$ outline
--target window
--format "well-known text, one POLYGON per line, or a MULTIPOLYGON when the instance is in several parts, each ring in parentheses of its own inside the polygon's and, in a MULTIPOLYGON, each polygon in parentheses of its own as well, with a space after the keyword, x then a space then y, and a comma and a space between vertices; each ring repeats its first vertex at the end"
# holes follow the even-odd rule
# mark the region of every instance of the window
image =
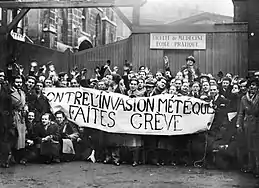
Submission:
POLYGON ((96 16, 96 24, 95 22, 96 30, 95 28, 96 35, 95 33, 96 39, 95 37, 96 42, 96 46, 102 45, 101 44, 101 35, 102 37, 101 32, 101 18, 99 14, 96 16))

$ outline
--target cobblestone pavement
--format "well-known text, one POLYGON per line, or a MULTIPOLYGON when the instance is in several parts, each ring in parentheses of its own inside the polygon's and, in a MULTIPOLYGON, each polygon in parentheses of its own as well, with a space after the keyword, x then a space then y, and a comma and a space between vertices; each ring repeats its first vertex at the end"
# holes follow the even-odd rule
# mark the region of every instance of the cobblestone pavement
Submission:
POLYGON ((115 166, 111 165, 96 164, 84 162, 72 162, 70 163, 63 163, 50 165, 36 164, 30 164, 26 166, 17 165, 17 166, 6 169, 0 168, 0 188, 80 188, 146 188, 144 187, 153 188, 192 188, 201 187, 219 188, 242 187, 246 188, 257 187, 256 181, 251 175, 243 174, 236 172, 225 172, 214 170, 208 170, 196 168, 162 166, 164 167, 148 166, 144 166, 132 167, 128 165, 115 166))

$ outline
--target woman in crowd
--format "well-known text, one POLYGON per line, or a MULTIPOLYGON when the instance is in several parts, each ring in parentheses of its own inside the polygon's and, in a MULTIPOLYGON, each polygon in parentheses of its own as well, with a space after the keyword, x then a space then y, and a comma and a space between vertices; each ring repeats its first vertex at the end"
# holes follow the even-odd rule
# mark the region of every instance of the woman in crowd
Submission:
MULTIPOLYGON (((20 79, 16 80, 12 92, 12 103, 14 124, 16 129, 15 133, 18 149, 23 149, 28 146, 25 144, 37 145, 40 150, 42 155, 47 155, 47 162, 59 158, 60 151, 60 146, 57 142, 61 139, 69 139, 69 134, 63 125, 59 127, 58 125, 50 120, 50 114, 45 114, 46 112, 51 113, 47 99, 43 98, 43 86, 51 88, 54 83, 58 87, 77 87, 81 86, 120 94, 127 95, 131 98, 144 97, 150 97, 168 93, 175 96, 188 96, 215 103, 216 111, 220 109, 216 101, 222 97, 228 100, 229 104, 227 108, 224 112, 224 119, 226 115, 225 112, 238 112, 238 118, 234 117, 233 122, 237 119, 237 124, 239 135, 243 134, 246 141, 246 145, 248 157, 247 161, 243 159, 242 163, 246 162, 245 171, 249 171, 254 170, 255 174, 258 174, 259 170, 258 154, 254 149, 252 142, 257 132, 256 126, 258 118, 258 93, 257 89, 258 85, 256 81, 249 82, 249 88, 247 93, 246 86, 246 80, 238 79, 227 73, 225 78, 223 73, 217 76, 221 77, 218 82, 212 75, 201 75, 199 70, 195 66, 195 60, 193 56, 186 57, 186 65, 178 72, 174 78, 170 69, 168 59, 165 71, 165 78, 163 71, 157 71, 154 77, 146 66, 141 66, 138 72, 133 71, 130 63, 126 62, 124 68, 124 73, 121 77, 118 73, 118 67, 111 68, 111 62, 107 61, 106 65, 95 71, 96 75, 94 79, 89 80, 88 70, 84 69, 79 75, 71 74, 72 79, 66 79, 70 76, 66 73, 57 74, 53 65, 50 71, 51 75, 59 75, 58 85, 51 76, 43 75, 41 71, 34 80, 29 76, 26 83, 27 87, 23 87, 29 95, 23 101, 23 93, 20 86, 20 79), (39 122, 38 126, 29 120, 25 126, 24 118, 28 111, 26 105, 29 104, 30 116, 34 113, 35 118, 34 122, 39 122), (41 74, 46 78, 44 84, 37 81, 41 74), (214 90, 219 91, 219 97, 214 97, 216 96, 214 90), (239 99, 243 96, 242 100, 239 99)), ((176 149, 180 150, 183 148, 175 148, 175 143, 181 142, 185 148, 187 138, 183 141, 175 140, 171 140, 171 137, 128 135, 105 133, 102 131, 94 131, 92 132, 87 129, 87 134, 82 130, 76 139, 71 138, 73 143, 82 142, 86 145, 88 141, 92 143, 96 149, 95 153, 97 160, 120 165, 124 160, 126 151, 122 150, 123 145, 132 155, 130 159, 133 167, 141 163, 140 155, 144 139, 144 150, 153 149, 153 155, 148 155, 148 158, 154 159, 152 163, 159 164, 163 164, 169 161, 174 161, 171 156, 174 154, 176 149), (89 133, 91 136, 86 139, 83 138, 89 133)), ((213 131, 216 124, 222 126, 222 117, 217 116, 213 125, 213 131)), ((186 155, 182 153, 179 157, 181 159, 186 155)), ((212 140, 216 140, 213 136, 212 140)), ((22 158, 26 162, 26 158, 22 158)))

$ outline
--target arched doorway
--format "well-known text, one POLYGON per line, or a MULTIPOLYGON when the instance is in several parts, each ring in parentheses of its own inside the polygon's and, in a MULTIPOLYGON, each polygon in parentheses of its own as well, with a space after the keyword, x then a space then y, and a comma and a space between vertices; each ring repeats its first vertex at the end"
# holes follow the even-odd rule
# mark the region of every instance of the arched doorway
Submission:
POLYGON ((78 49, 80 50, 78 51, 82 51, 90 48, 93 48, 93 45, 87 40, 85 40, 80 43, 82 44, 80 44, 78 49))

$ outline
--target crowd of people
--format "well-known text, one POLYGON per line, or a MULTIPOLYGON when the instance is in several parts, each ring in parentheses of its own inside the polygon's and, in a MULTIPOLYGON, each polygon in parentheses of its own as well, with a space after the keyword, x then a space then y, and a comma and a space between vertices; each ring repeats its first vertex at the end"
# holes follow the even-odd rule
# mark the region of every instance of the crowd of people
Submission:
POLYGON ((259 177, 259 149, 256 144, 258 135, 259 97, 258 93, 259 81, 259 74, 255 73, 254 77, 246 78, 241 78, 228 72, 224 75, 221 71, 215 77, 210 74, 202 74, 196 66, 195 57, 189 56, 180 71, 174 76, 170 68, 168 58, 164 57, 164 69, 153 74, 148 67, 142 66, 136 71, 132 71, 132 65, 126 60, 121 74, 118 66, 112 68, 110 59, 101 67, 95 67, 94 76, 90 79, 86 68, 79 71, 76 67, 70 72, 61 72, 57 74, 55 67, 51 62, 38 68, 37 62, 32 62, 28 75, 24 74, 23 67, 14 63, 8 65, 6 71, 0 69, 0 119, 1 123, 0 132, 0 151, 2 167, 8 167, 12 163, 42 162, 47 163, 76 160, 88 160, 119 165, 123 163, 130 163, 134 166, 150 163, 157 165, 177 165, 181 164, 188 165, 194 164, 198 165, 213 166, 220 168, 229 168, 237 165, 244 172, 250 172, 259 177), (63 111, 52 112, 48 99, 43 94, 43 89, 53 87, 84 87, 118 93, 132 97, 150 97, 167 93, 177 96, 188 96, 197 98, 208 102, 215 111, 214 120, 209 131, 191 135, 169 136, 156 136, 108 133, 88 128, 79 127, 68 119, 63 111))

